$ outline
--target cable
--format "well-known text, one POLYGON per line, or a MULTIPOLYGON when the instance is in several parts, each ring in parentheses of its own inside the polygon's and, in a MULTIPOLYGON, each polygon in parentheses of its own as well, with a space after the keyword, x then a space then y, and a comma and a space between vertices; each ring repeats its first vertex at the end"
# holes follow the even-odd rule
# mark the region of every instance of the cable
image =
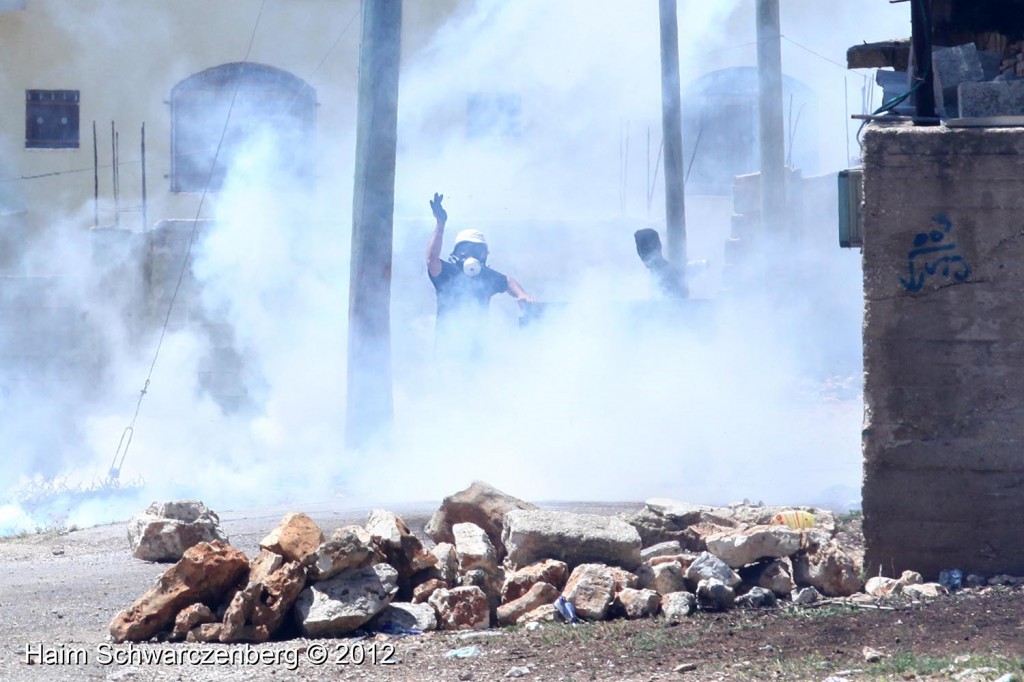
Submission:
MULTIPOLYGON (((186 251, 170 301, 160 335, 148 373, 138 398, 134 414, 129 424, 123 432, 108 472, 108 479, 118 479, 134 433, 134 427, 141 408, 142 402, 147 392, 166 334, 172 311, 191 257, 191 253, 198 227, 198 223, 229 125, 241 83, 237 82, 235 87, 218 144, 213 156, 205 185, 198 205, 186 251)), ((242 64, 248 62, 254 42, 267 0, 262 0, 242 64)))
MULTIPOLYGON (((780 37, 795 46, 817 57, 846 71, 850 71, 849 67, 833 60, 819 53, 804 45, 793 40, 787 36, 780 34, 780 37)), ((857 75, 868 81, 870 79, 867 75, 854 72, 857 75)))
POLYGON ((905 92, 884 103, 872 115, 878 115, 888 112, 904 101, 917 91, 926 81, 928 73, 931 69, 931 53, 932 49, 931 40, 931 20, 929 15, 927 3, 922 0, 911 0, 912 11, 920 11, 923 26, 925 45, 924 55, 915 55, 920 61, 918 73, 915 77, 915 84, 905 92))
MULTIPOLYGON (((156 363, 159 356, 176 299, 189 263, 198 228, 198 224, 228 128, 241 82, 236 85, 217 147, 215 151, 196 213, 185 255, 171 298, 156 349, 145 381, 140 393, 132 420, 123 433, 108 473, 109 479, 117 479, 124 461, 134 433, 134 426, 141 408, 142 401, 148 390, 156 363)), ((325 54, 307 77, 307 82, 320 70, 360 13, 362 9, 357 9, 325 54)), ((248 62, 260 22, 264 12, 266 0, 262 0, 246 53, 242 63, 248 62)), ((299 93, 296 93, 293 103, 298 99, 299 93)))
MULTIPOLYGON (((885 102, 876 110, 872 112, 873 116, 881 115, 892 111, 920 89, 927 80, 927 74, 931 71, 932 35, 932 25, 927 2, 923 0, 911 0, 911 12, 920 12, 925 48, 922 55, 915 55, 915 59, 921 63, 915 64, 917 72, 914 76, 914 85, 905 92, 900 94, 885 102)), ((860 124, 856 137, 858 145, 862 147, 861 136, 863 130, 869 121, 865 120, 860 124)))

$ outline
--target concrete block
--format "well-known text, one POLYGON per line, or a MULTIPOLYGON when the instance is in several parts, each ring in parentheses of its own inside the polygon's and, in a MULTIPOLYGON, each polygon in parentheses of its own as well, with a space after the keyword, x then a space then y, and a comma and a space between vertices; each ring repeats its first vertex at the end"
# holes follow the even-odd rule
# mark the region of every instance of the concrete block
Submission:
MULTIPOLYGON (((907 71, 897 71, 878 69, 876 73, 876 82, 883 90, 883 102, 888 102, 909 90, 909 77, 907 71)), ((913 98, 908 98, 895 107, 894 111, 899 114, 910 115, 914 113, 914 105, 913 98)))
POLYGON ((979 50, 977 54, 981 64, 983 73, 982 81, 989 81, 994 79, 1000 75, 1000 66, 1002 61, 1002 57, 1001 53, 997 52, 983 50, 979 50))
MULTIPOLYGON (((1024 550, 1018 530, 1024 522, 1024 461, 1020 449, 1024 431, 1024 312, 1019 303, 1024 290, 1024 274, 1017 265, 1024 257, 1019 180, 1024 149, 1024 128, 970 129, 870 126, 864 136, 864 397, 867 408, 863 440, 865 463, 863 498, 866 570, 896 576, 905 568, 931 576, 949 566, 983 574, 1024 572, 1024 550), (970 275, 957 280, 960 265, 970 266, 970 275)), ((989 87, 989 83, 963 83, 960 88, 989 87)))
POLYGON ((958 110, 957 105, 958 87, 961 83, 983 81, 984 72, 977 48, 973 42, 958 46, 934 48, 932 52, 932 64, 936 104, 940 116, 954 116, 958 110))
POLYGON ((975 83, 962 83, 959 87, 959 115, 964 118, 971 117, 1016 116, 1024 115, 1024 80, 987 82, 975 83))

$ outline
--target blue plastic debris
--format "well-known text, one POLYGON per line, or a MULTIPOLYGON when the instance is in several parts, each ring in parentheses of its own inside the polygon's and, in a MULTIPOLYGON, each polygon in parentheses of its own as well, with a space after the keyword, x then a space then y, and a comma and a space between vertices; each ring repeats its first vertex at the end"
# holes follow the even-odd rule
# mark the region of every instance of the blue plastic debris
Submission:
POLYGON ((419 635, 423 633, 423 631, 415 628, 409 628, 398 625, 394 623, 387 623, 381 627, 379 631, 386 634, 398 637, 409 635, 419 635))
POLYGON ((559 596, 554 605, 564 620, 569 623, 575 623, 579 621, 573 604, 563 596, 559 596))
POLYGON ((481 651, 479 647, 474 645, 474 646, 465 647, 451 650, 444 654, 445 658, 468 658, 480 655, 481 651))

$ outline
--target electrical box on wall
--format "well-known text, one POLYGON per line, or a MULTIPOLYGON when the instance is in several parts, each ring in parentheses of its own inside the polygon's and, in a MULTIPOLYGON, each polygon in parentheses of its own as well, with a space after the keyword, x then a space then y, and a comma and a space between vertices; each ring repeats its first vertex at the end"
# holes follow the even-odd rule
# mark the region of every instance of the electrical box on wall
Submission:
POLYGON ((863 192, 862 185, 863 170, 858 168, 839 171, 838 177, 838 223, 839 245, 844 248, 862 248, 862 235, 863 219, 862 206, 863 192))

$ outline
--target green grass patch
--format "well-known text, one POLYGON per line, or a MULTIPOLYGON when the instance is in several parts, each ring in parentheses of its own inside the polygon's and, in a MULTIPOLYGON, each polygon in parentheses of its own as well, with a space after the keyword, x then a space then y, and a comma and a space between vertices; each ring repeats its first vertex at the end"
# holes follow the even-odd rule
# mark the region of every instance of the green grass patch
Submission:
POLYGON ((992 679, 1008 673, 1024 674, 1024 658, 1012 658, 996 654, 971 654, 968 661, 957 662, 955 657, 936 657, 919 655, 912 652, 899 652, 866 667, 865 672, 876 676, 903 675, 914 672, 917 676, 934 675, 940 673, 954 674, 967 669, 994 668, 999 673, 985 676, 992 679))
POLYGON ((852 521, 863 519, 863 512, 859 509, 852 509, 835 517, 839 523, 848 523, 852 521))
POLYGON ((664 652, 691 646, 699 641, 698 634, 682 625, 672 627, 654 624, 637 628, 636 621, 615 620, 595 623, 581 623, 574 625, 546 625, 537 632, 534 639, 543 644, 556 647, 580 645, 609 647, 609 652, 618 655, 645 654, 655 651, 664 652))

